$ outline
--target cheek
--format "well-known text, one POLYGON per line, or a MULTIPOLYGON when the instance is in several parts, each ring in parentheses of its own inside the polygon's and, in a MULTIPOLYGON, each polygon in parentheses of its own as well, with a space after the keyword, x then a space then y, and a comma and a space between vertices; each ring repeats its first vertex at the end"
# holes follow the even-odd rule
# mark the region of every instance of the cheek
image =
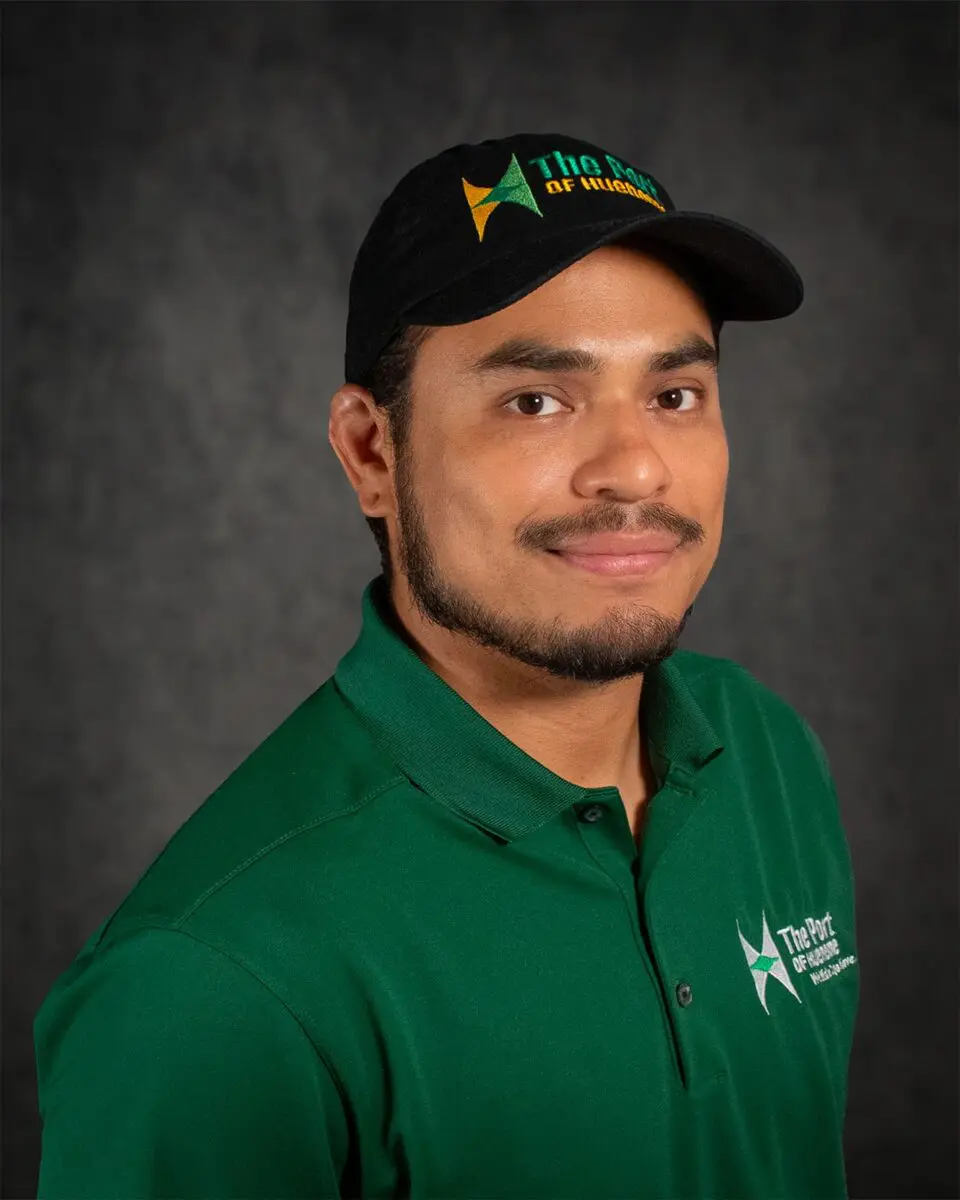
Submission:
POLYGON ((702 583, 712 568, 718 555, 722 531, 729 462, 726 444, 712 439, 702 443, 693 454, 675 463, 674 482, 683 486, 675 493, 676 499, 669 494, 664 498, 668 504, 673 500, 678 509, 696 518, 703 530, 703 539, 691 559, 691 566, 698 583, 702 583))
POLYGON ((713 436, 702 441, 692 457, 683 464, 683 469, 700 501, 705 520, 722 514, 729 471, 729 451, 725 436, 713 436))
POLYGON ((499 524, 522 508, 523 496, 537 472, 533 457, 524 455, 514 439, 486 436, 476 429, 472 435, 448 440, 445 449, 444 474, 449 490, 449 501, 471 511, 476 520, 499 524))
POLYGON ((499 471, 488 455, 437 438, 422 453, 422 468, 418 475, 418 498, 424 509, 432 536, 441 544, 449 547, 451 553, 461 556, 500 540, 509 526, 512 498, 510 491, 511 473, 499 471))

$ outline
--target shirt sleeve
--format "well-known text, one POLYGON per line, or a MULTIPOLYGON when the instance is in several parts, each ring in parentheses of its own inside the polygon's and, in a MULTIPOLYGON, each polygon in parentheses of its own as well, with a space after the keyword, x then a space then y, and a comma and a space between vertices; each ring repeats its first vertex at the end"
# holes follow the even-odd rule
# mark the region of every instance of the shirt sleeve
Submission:
POLYGON ((86 964, 77 963, 55 986, 36 1018, 35 1039, 43 1133, 38 1195, 45 1200, 188 1198, 282 1198, 286 1200, 337 1198, 348 1146, 348 1127, 339 1090, 325 1062, 291 1011, 262 983, 232 958, 178 930, 145 929, 101 950, 86 964))

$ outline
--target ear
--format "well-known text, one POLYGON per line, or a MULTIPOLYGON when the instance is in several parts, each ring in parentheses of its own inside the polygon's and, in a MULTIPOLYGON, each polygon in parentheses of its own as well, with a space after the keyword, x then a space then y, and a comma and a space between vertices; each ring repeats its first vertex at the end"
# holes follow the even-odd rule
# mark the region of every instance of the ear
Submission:
POLYGON ((377 404, 369 391, 356 385, 347 384, 340 388, 332 397, 328 431, 329 441, 358 497, 361 509, 366 516, 385 516, 392 511, 393 479, 393 457, 388 432, 388 415, 377 404))

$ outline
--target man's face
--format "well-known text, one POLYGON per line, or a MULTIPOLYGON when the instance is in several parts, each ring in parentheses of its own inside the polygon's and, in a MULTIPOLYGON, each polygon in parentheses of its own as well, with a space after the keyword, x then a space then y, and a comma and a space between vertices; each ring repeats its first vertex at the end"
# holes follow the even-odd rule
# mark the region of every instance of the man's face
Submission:
POLYGON ((508 308, 468 324, 435 328, 418 350, 411 380, 409 439, 395 463, 396 512, 386 516, 395 558, 394 604, 403 589, 425 619, 557 677, 599 684, 635 675, 674 652, 690 606, 706 580, 719 550, 729 453, 720 412, 710 319, 697 295, 669 267, 637 250, 610 245, 593 252, 508 308), (614 575, 592 572, 551 550, 592 533, 641 532, 669 535, 676 548, 647 573, 614 575))

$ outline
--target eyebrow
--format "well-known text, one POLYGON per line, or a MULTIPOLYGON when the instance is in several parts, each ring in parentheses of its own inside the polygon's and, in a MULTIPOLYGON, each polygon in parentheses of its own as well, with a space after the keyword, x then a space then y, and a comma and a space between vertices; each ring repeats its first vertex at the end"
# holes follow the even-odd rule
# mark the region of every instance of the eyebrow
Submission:
MULTIPOLYGON (((580 372, 598 374, 604 369, 604 360, 588 351, 554 346, 531 339, 517 338, 508 340, 467 366, 468 373, 481 374, 511 370, 525 370, 541 372, 580 372)), ((653 354, 647 361, 647 373, 656 374, 671 372, 692 365, 706 366, 715 372, 718 368, 719 356, 716 347, 698 334, 693 334, 671 348, 653 354)))
POLYGON ((686 338, 679 344, 667 350, 656 353, 648 360, 647 371, 652 374, 673 372, 687 366, 698 365, 705 366, 716 372, 719 364, 719 353, 716 347, 700 335, 695 334, 686 338))

